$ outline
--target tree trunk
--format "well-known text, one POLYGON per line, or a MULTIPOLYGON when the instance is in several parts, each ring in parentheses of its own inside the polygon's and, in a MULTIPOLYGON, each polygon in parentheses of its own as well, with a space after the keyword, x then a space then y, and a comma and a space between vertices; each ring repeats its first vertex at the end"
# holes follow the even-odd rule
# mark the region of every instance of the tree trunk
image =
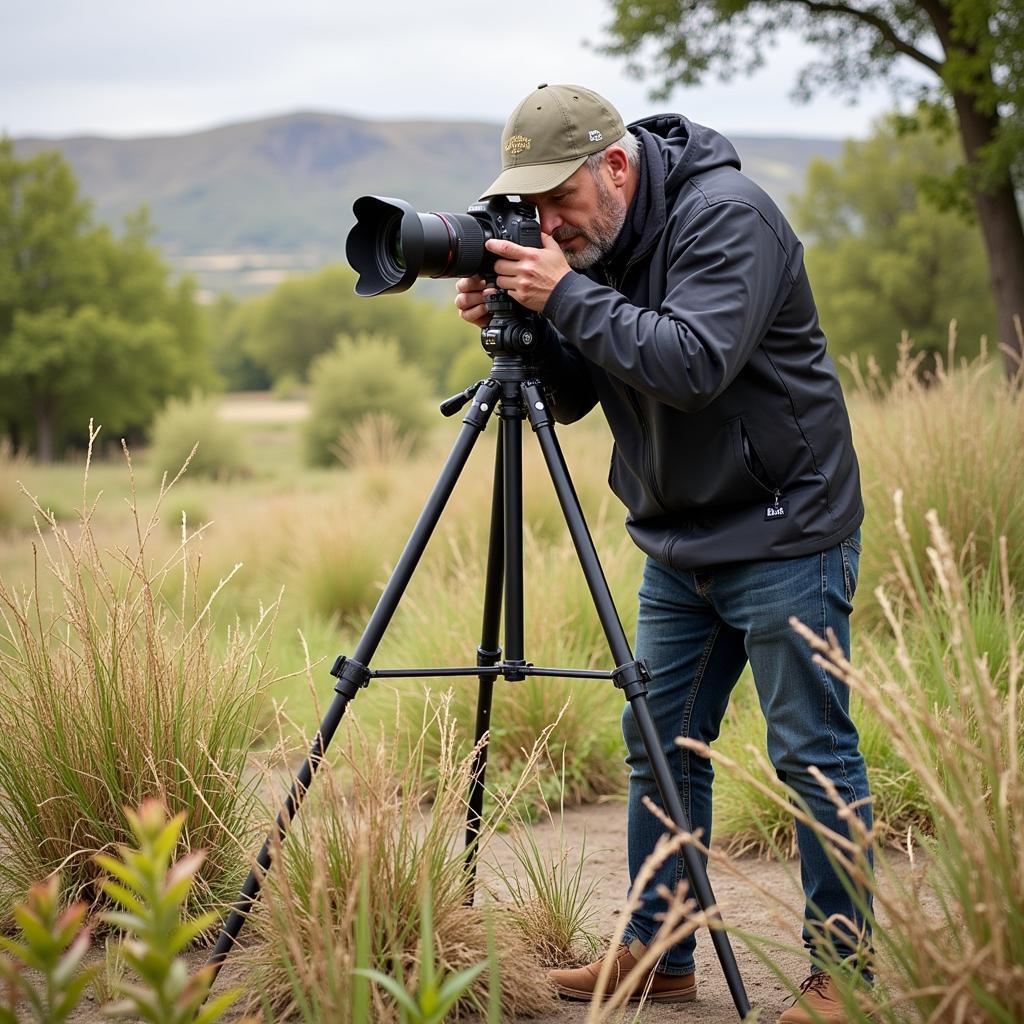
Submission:
MULTIPOLYGON (((1024 320, 1024 231, 1010 173, 1007 169, 999 182, 986 190, 974 189, 973 196, 987 254, 990 278, 996 307, 998 338, 1002 351, 1004 368, 1008 378, 1016 375, 1021 367, 1022 351, 1014 320, 1015 316, 1024 320)), ((998 126, 998 115, 981 113, 972 97, 962 92, 954 92, 953 96, 966 160, 969 168, 977 168, 979 150, 994 139, 998 126)))
POLYGON ((37 460, 43 463, 51 463, 54 459, 54 418, 51 403, 44 401, 36 402, 37 450, 37 460))

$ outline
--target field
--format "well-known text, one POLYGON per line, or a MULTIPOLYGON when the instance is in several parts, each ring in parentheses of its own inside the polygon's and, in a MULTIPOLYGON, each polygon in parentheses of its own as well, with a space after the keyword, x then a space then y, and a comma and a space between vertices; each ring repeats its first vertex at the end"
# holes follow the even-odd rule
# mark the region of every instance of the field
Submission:
MULTIPOLYGON (((351 651, 451 444, 457 425, 440 419, 415 456, 396 453, 371 429, 348 445, 347 465, 313 470, 302 466, 301 404, 230 395, 221 403, 219 425, 236 433, 242 457, 229 477, 184 475, 167 489, 157 452, 123 451, 100 432, 86 473, 85 457, 43 467, 7 454, 0 463, 0 558, 5 630, 0 642, 9 710, 25 697, 25 677, 56 703, 116 677, 120 688, 167 684, 158 702, 141 699, 128 718, 105 706, 98 720, 123 731, 132 720, 159 739, 169 708, 182 717, 212 715, 233 688, 214 771, 188 759, 188 737, 130 745, 123 734, 107 737, 112 765, 126 756, 141 778, 129 787, 113 767, 96 797, 73 762, 52 773, 52 791, 18 782, 47 772, 45 756, 72 758, 73 744, 40 744, 35 728, 73 733, 90 706, 84 697, 77 716, 3 718, 21 737, 0 749, 0 786, 10 805, 0 818, 5 867, 0 873, 0 918, 31 882, 62 864, 68 892, 100 905, 94 870, 75 875, 79 854, 125 838, 123 821, 107 832, 89 815, 155 794, 189 808, 188 843, 213 849, 195 895, 195 910, 223 905, 267 819, 258 809, 301 757, 332 694, 331 663, 351 651), (16 812, 13 790, 24 802, 90 800, 65 812, 66 845, 43 850, 16 812), (224 806, 186 796, 190 786, 208 795, 214 778, 224 806), (127 654, 140 630, 146 637, 137 667, 127 654)), ((917 961, 880 948, 893 1012, 924 1020, 943 1003, 958 956, 977 956, 970 978, 948 1004, 967 999, 964 1020, 1012 1020, 985 1007, 985 991, 1012 1015, 1024 911, 1021 857, 1019 655, 1024 626, 1023 401, 986 360, 925 374, 906 351, 901 372, 892 383, 863 378, 848 392, 868 508, 854 627, 854 667, 834 666, 851 687, 874 792, 879 848, 910 846, 933 874, 918 879, 905 854, 891 854, 892 878, 910 879, 887 890, 881 911, 896 941, 924 902, 938 925, 955 923, 961 934, 950 947, 926 929, 917 961), (940 848, 968 807, 978 808, 976 831, 954 856, 940 848), (971 864, 1012 860, 990 866, 989 910, 978 909, 971 864)), ((253 950, 256 991, 278 993, 263 1013, 314 1019, 352 996, 330 991, 332 972, 288 974, 285 954, 312 958, 323 929, 315 888, 349 880, 385 816, 360 787, 402 802, 433 808, 428 823, 459 819, 476 684, 410 681, 375 681, 354 700, 335 742, 325 792, 295 842, 294 866, 307 867, 312 891, 285 874, 269 889, 262 934, 306 936, 277 960, 253 950), (313 870, 326 848, 349 848, 350 860, 313 870), (302 1010, 299 992, 318 991, 321 1011, 302 1010), (345 833, 344 819, 362 823, 363 832, 345 833), (288 916, 295 904, 306 908, 302 922, 288 916)), ((525 852, 504 861, 528 876, 530 821, 543 836, 549 808, 595 806, 591 813, 621 817, 626 776, 617 724, 622 697, 608 683, 534 679, 497 688, 489 769, 494 835, 521 834, 525 852)), ((495 431, 492 425, 476 450, 374 661, 374 667, 476 663, 495 431)), ((526 657, 538 664, 610 669, 604 642, 539 452, 525 432, 526 657)), ((784 879, 793 842, 788 798, 760 763, 764 729, 750 679, 741 681, 716 748, 719 871, 784 879)), ((633 632, 641 558, 622 530, 623 511, 605 486, 609 437, 594 415, 558 434, 628 636, 633 632)), ((450 834, 418 819, 408 827, 440 866, 430 880, 439 935, 457 919, 450 834)), ((739 936, 749 968, 779 995, 785 987, 760 960, 800 971, 765 915, 766 936, 739 936)), ((385 946, 412 949, 404 969, 416 973, 416 938, 395 932, 369 894, 385 946)), ((586 948, 583 926, 554 944, 562 961, 586 948)), ((606 936, 612 927, 606 875, 603 886, 596 928, 606 936)), ((418 893, 422 878, 406 864, 403 885, 418 893)), ((524 906, 556 902, 531 889, 524 906)))

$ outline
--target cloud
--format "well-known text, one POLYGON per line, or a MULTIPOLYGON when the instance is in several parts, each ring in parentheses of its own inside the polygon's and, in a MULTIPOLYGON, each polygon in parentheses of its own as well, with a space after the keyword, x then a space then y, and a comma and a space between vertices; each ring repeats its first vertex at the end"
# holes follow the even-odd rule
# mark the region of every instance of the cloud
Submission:
POLYGON ((17 40, 0 66, 0 126, 15 134, 59 135, 87 131, 118 135, 173 133, 299 109, 329 110, 373 118, 473 119, 500 122, 524 94, 542 81, 576 81, 605 93, 629 120, 659 109, 674 109, 729 132, 810 135, 864 134, 871 116, 891 103, 885 93, 869 92, 858 109, 827 96, 804 108, 787 99, 796 70, 810 52, 790 38, 769 53, 767 66, 754 78, 678 91, 669 102, 654 104, 647 99, 647 85, 627 76, 622 60, 602 56, 583 46, 584 37, 599 41, 611 16, 609 0, 579 0, 572 4, 519 0, 515 16, 448 0, 426 4, 381 0, 365 6, 329 0, 302 0, 287 10, 276 0, 177 0, 172 5, 102 0, 87 5, 69 0, 42 0, 35 4, 8 4, 0 22, 4 38, 17 40))

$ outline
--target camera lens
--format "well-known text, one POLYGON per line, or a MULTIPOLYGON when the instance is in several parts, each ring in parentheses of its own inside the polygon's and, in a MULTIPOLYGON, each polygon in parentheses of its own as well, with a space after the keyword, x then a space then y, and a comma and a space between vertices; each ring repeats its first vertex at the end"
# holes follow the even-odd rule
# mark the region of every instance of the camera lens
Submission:
POLYGON ((356 287, 357 294, 367 296, 404 291, 420 276, 438 278, 465 276, 479 272, 485 259, 484 243, 490 234, 476 217, 466 214, 442 213, 419 213, 404 201, 387 197, 365 196, 357 199, 353 208, 358 222, 350 231, 346 244, 346 254, 350 264, 360 274, 356 287))
POLYGON ((401 232, 402 214, 395 214, 386 223, 380 235, 381 252, 385 266, 389 265, 397 270, 400 274, 405 272, 407 268, 406 260, 403 248, 401 232))

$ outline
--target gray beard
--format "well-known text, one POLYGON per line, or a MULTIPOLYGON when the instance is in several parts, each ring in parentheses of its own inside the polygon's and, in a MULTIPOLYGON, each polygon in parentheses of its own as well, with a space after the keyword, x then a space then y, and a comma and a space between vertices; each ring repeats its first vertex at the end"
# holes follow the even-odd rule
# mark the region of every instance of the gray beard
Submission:
POLYGON ((627 208, 624 202, 616 203, 616 199, 600 179, 596 179, 601 210, 585 230, 569 227, 557 228, 552 237, 557 241, 576 236, 584 238, 586 243, 581 250, 563 250, 563 254, 570 267, 575 270, 587 269, 602 261, 612 250, 626 220, 627 208))

